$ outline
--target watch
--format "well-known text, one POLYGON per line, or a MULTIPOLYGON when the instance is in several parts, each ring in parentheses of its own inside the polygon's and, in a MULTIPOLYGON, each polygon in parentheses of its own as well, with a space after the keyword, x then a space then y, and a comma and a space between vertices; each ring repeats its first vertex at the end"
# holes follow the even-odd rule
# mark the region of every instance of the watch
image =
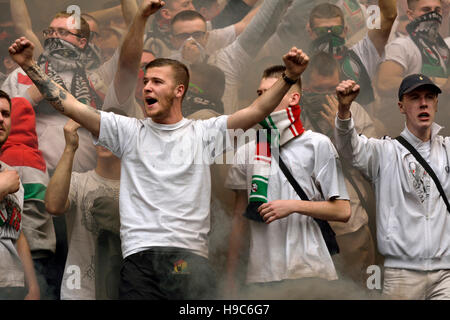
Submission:
POLYGON ((284 71, 282 74, 283 81, 284 80, 287 84, 292 85, 294 85, 297 81, 297 80, 289 78, 285 73, 284 71))

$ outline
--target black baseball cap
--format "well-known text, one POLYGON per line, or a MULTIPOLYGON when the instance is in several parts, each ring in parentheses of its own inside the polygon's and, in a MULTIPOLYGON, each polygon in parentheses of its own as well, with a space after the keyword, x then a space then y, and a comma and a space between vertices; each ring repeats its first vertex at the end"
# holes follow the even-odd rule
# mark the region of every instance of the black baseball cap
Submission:
POLYGON ((413 74, 408 76, 403 79, 399 88, 398 95, 399 100, 401 100, 404 94, 408 93, 414 90, 419 87, 424 86, 428 86, 434 89, 438 94, 442 93, 441 89, 428 77, 422 74, 413 74))

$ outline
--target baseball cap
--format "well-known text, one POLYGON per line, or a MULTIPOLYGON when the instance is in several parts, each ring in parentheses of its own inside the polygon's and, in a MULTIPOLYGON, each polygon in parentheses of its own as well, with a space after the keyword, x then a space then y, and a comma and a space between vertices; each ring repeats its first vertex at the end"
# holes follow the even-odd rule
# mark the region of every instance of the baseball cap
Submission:
POLYGON ((428 77, 422 74, 413 74, 408 76, 403 79, 399 88, 398 95, 399 100, 401 100, 403 95, 412 91, 419 87, 424 86, 428 86, 432 87, 439 95, 442 92, 440 88, 428 77))

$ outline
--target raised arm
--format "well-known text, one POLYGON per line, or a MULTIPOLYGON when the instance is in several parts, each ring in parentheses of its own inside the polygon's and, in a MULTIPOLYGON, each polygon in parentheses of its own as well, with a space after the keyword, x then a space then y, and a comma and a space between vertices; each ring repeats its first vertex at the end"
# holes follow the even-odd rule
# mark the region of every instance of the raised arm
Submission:
POLYGON ((380 22, 380 28, 375 28, 368 31, 368 35, 378 52, 380 56, 384 53, 384 48, 388 41, 391 31, 392 27, 397 16, 397 0, 379 0, 378 5, 380 8, 380 15, 381 13, 380 22))
POLYGON ((129 97, 130 93, 134 91, 135 84, 138 77, 140 62, 144 44, 144 35, 146 23, 149 16, 156 12, 165 4, 164 1, 158 0, 144 0, 141 5, 132 23, 121 47, 118 68, 114 80, 114 87, 116 94, 119 103, 123 103, 129 97))
POLYGON ((18 35, 23 36, 31 40, 35 47, 35 54, 37 58, 44 50, 38 38, 32 29, 32 24, 30 16, 26 5, 24 0, 10 0, 10 7, 12 19, 14 24, 15 30, 18 35))
POLYGON ((138 11, 138 5, 135 0, 121 0, 121 2, 122 14, 126 24, 129 27, 131 24, 138 11))
POLYGON ((45 203, 46 209, 50 214, 59 216, 65 213, 70 208, 70 202, 68 198, 72 172, 73 162, 79 142, 77 131, 80 126, 81 125, 70 119, 69 120, 64 127, 64 133, 66 144, 65 148, 53 175, 48 184, 45 199, 45 203))
POLYGON ((34 45, 24 37, 20 37, 9 47, 9 51, 12 58, 25 72, 33 82, 44 97, 56 110, 74 120, 80 124, 93 134, 94 137, 98 137, 100 129, 100 113, 96 110, 78 101, 68 92, 58 85, 52 80, 41 70, 33 59, 33 55, 34 45))
MULTIPOLYGON (((245 130, 253 126, 261 121, 269 115, 278 105, 290 88, 292 84, 290 84, 281 77, 267 92, 260 96, 248 107, 238 111, 229 116, 227 125, 229 129, 235 129, 240 128, 245 130)), ((297 80, 305 70, 309 62, 309 57, 299 49, 293 47, 287 54, 283 56, 283 60, 286 66, 286 70, 285 75, 292 80, 297 80)))

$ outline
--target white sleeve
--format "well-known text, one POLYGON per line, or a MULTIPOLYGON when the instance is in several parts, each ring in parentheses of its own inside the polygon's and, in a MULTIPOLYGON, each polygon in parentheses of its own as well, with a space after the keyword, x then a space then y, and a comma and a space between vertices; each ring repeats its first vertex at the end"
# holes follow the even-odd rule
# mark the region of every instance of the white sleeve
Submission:
POLYGON ((408 70, 414 65, 418 63, 421 68, 421 61, 414 61, 421 58, 420 52, 414 44, 412 46, 408 44, 408 41, 413 41, 408 37, 400 37, 391 42, 386 45, 385 50, 385 61, 393 61, 399 64, 403 67, 405 74, 409 74, 408 70))
POLYGON ((102 112, 101 110, 100 131, 98 139, 93 139, 95 145, 100 145, 110 150, 115 155, 120 158, 132 147, 132 141, 135 136, 140 124, 139 120, 115 114, 111 112, 102 112))
POLYGON ((385 141, 371 138, 369 139, 363 135, 358 135, 354 126, 353 118, 342 120, 336 117, 335 124, 335 139, 337 148, 344 159, 351 162, 352 166, 359 170, 366 178, 373 182, 378 178, 380 169, 380 155, 389 150, 383 150, 384 143, 385 141))
POLYGON ((372 80, 376 74, 377 69, 383 58, 378 53, 378 52, 367 34, 366 36, 351 48, 358 56, 361 60, 368 73, 371 80, 372 80))
POLYGON ((245 158, 245 153, 247 150, 244 145, 238 149, 236 153, 233 162, 233 166, 229 170, 224 184, 226 188, 233 190, 248 190, 247 179, 247 174, 246 172, 250 164, 245 158))
POLYGON ((210 55, 219 50, 229 45, 236 40, 236 34, 234 24, 224 28, 219 29, 215 29, 209 32, 208 41, 206 45, 206 54, 210 55))

